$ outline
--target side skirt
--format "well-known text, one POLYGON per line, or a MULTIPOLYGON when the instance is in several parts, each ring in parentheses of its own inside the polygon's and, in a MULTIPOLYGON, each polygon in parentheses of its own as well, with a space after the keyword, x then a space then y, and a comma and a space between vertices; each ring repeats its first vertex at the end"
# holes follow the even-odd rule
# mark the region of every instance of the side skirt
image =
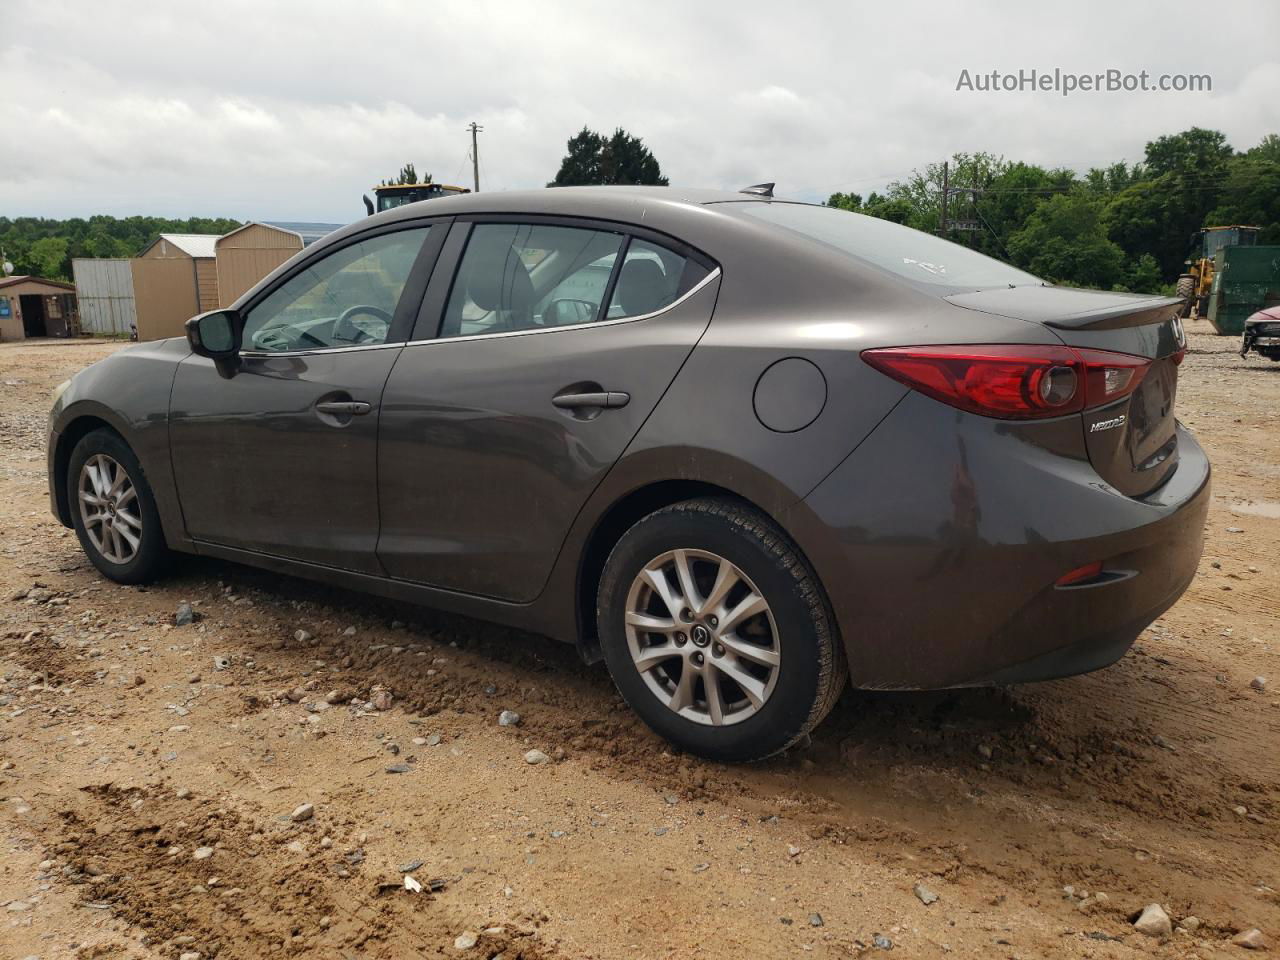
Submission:
POLYGON ((430 587, 419 584, 331 567, 196 540, 194 551, 200 555, 233 562, 407 603, 411 603, 548 636, 566 642, 575 643, 577 638, 558 635, 545 616, 541 599, 527 604, 518 604, 430 587))

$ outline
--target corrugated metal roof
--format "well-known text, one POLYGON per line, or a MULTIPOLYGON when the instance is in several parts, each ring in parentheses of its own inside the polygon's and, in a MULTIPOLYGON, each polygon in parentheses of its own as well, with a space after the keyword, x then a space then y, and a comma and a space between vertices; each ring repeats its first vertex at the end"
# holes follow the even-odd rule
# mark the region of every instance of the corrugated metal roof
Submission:
POLYGON ((346 225, 344 224, 282 221, 256 221, 263 224, 294 233, 300 236, 305 247, 346 225))
POLYGON ((215 243, 219 237, 215 235, 163 233, 158 236, 156 243, 163 239, 184 253, 194 258, 212 258, 215 254, 215 243))

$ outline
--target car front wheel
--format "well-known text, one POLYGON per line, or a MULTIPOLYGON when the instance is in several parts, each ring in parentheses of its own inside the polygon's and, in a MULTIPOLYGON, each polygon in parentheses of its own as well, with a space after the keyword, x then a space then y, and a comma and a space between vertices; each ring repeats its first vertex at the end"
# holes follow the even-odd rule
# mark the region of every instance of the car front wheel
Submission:
POLYGON ((83 550, 93 564, 105 575, 116 582, 134 584, 149 582, 161 573, 167 553, 155 500, 138 460, 123 439, 110 430, 99 429, 86 434, 73 449, 68 466, 67 489, 75 531, 83 550))
POLYGON ((598 629, 609 670, 622 695, 651 728, 688 752, 718 761, 740 762, 762 759, 789 747, 824 718, 845 686, 847 670, 824 598, 814 575, 789 539, 764 515, 744 504, 728 499, 704 498, 667 506, 640 520, 623 535, 607 559, 598 596, 598 629))

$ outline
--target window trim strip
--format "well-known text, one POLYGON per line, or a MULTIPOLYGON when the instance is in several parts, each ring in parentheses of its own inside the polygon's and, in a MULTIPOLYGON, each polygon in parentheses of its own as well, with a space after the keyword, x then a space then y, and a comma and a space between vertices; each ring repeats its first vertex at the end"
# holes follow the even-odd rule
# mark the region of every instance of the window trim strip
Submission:
POLYGON ((653 319, 667 313, 684 303, 713 281, 721 277, 721 268, 717 266, 682 295, 661 309, 645 314, 586 323, 450 337, 433 337, 422 339, 345 347, 319 348, 302 351, 258 352, 241 351, 241 357, 264 358, 279 358, 322 355, 363 350, 374 350, 438 344, 459 343, 480 340, 583 331, 587 331, 604 327, 653 319))

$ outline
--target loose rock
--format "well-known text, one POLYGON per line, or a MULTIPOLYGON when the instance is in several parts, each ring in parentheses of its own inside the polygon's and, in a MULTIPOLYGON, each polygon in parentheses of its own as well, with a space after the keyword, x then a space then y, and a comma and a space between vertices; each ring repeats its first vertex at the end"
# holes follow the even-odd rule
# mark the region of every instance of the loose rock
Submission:
POLYGON ((193 859, 198 860, 204 860, 212 857, 214 853, 214 848, 205 846, 196 849, 193 854, 193 859))
POLYGON ((525 762, 532 765, 546 764, 549 760, 548 755, 537 749, 532 749, 524 755, 525 762))
POLYGON ((1265 692, 1267 685, 1267 679, 1262 676, 1257 676, 1250 681, 1250 687, 1255 690, 1261 692, 1265 692))
POLYGON ((918 883, 914 885, 913 891, 916 897, 926 906, 930 905, 939 899, 938 895, 922 884, 918 883))
POLYGON ((1172 924, 1168 915, 1159 904, 1152 903, 1145 907, 1133 925, 1137 931, 1151 937, 1162 938, 1170 936, 1172 932, 1172 924))
POLYGON ((499 726, 516 726, 520 724, 521 720, 520 714, 514 711, 508 710, 504 710, 499 715, 498 720, 499 726))
POLYGON ((1258 928, 1251 928, 1240 933, 1231 939, 1231 944, 1252 950, 1266 950, 1268 947, 1267 942, 1258 928))
POLYGON ((194 612, 191 604, 183 602, 179 605, 174 615, 174 622, 175 626, 183 626, 192 624, 194 621, 194 612))
POLYGON ((314 805, 310 803, 304 803, 293 810, 289 818, 294 822, 303 822, 311 819, 314 814, 314 805))
POLYGON ((467 950, 475 947, 478 941, 478 935, 471 931, 465 931, 457 937, 454 942, 454 948, 461 950, 467 950))

